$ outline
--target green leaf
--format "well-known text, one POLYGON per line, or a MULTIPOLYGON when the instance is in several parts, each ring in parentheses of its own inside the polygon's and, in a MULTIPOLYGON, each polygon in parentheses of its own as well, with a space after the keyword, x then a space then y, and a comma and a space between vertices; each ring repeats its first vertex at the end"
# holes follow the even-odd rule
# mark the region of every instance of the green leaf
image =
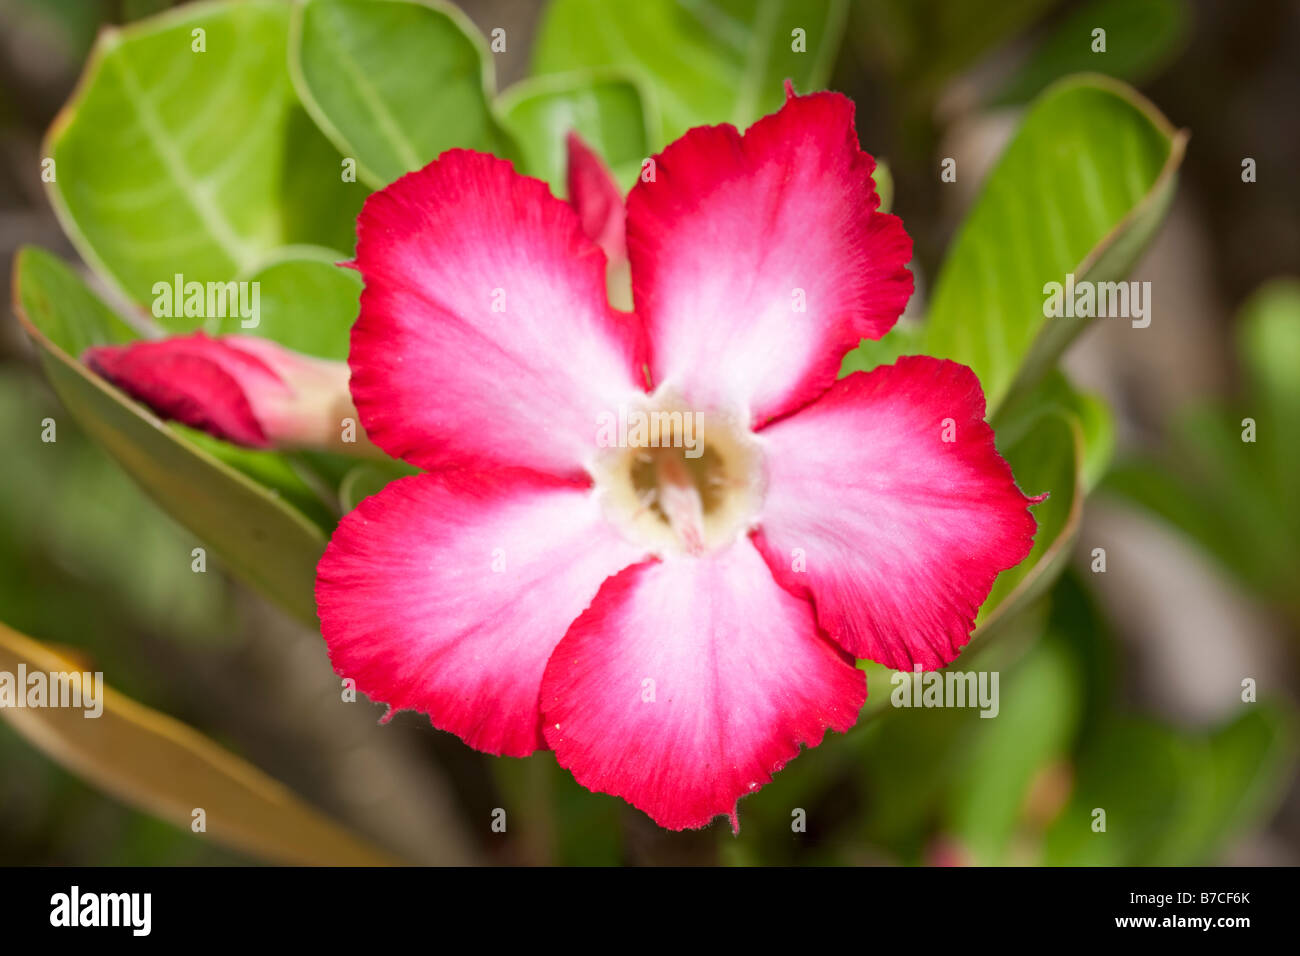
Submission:
POLYGON ((304 0, 295 9, 290 45, 290 67, 299 96, 320 128, 345 156, 355 159, 362 179, 377 188, 426 165, 447 149, 460 147, 513 156, 515 148, 498 124, 491 105, 495 85, 493 64, 483 39, 467 16, 450 4, 396 0, 304 0))
POLYGON ((245 448, 224 441, 176 422, 169 422, 167 427, 185 442, 249 477, 310 519, 327 533, 336 525, 341 512, 334 506, 334 494, 327 482, 306 466, 297 464, 294 456, 245 448))
POLYGON ((1022 394, 1015 403, 1004 405, 992 423, 1000 441, 1010 443, 1018 441, 1042 414, 1054 409, 1072 416, 1077 420, 1082 433, 1084 455, 1081 472, 1083 488, 1088 492, 1095 488, 1109 467, 1115 448, 1114 420, 1108 405, 1100 396, 1077 391, 1062 372, 1053 368, 1031 392, 1022 394))
POLYGON ((991 417, 1014 392, 1032 388, 1089 319, 1044 317, 1044 285, 1074 274, 1076 281, 1117 281, 1124 277, 1161 222, 1172 193, 1186 141, 1154 107, 1125 85, 1104 77, 1083 75, 1057 83, 1031 106, 1010 145, 988 177, 940 272, 923 340, 925 353, 954 359, 973 368, 984 386, 991 417))
POLYGON ((839 374, 841 378, 858 371, 867 372, 879 366, 892 364, 905 355, 919 354, 922 335, 921 327, 914 322, 900 320, 887 334, 878 340, 862 339, 858 347, 844 355, 839 374))
POLYGON ((892 173, 887 161, 875 156, 876 163, 872 176, 879 199, 878 211, 882 213, 890 213, 894 196, 894 182, 892 173))
MULTIPOLYGON (((123 323, 60 261, 39 249, 23 248, 16 257, 12 281, 17 315, 38 349, 46 375, 70 413, 164 509, 218 553, 236 573, 304 621, 315 625, 314 588, 315 565, 326 544, 323 529, 277 494, 203 450, 81 365, 67 350, 90 344, 124 340, 123 323)), ((243 452, 255 458, 268 453, 243 452)))
POLYGON ((651 144, 654 152, 692 126, 730 122, 742 129, 783 103, 783 81, 790 77, 800 93, 824 87, 837 54, 848 8, 846 0, 678 0, 652 3, 613 3, 602 0, 553 0, 542 19, 533 52, 533 70, 540 74, 568 72, 578 68, 620 67, 636 71, 663 119, 662 139, 651 144), (805 52, 796 52, 795 30, 803 30, 805 52))
POLYGON ((329 359, 346 360, 349 348, 350 330, 358 315, 362 280, 355 270, 338 266, 347 257, 333 250, 307 246, 295 246, 276 250, 239 279, 258 283, 260 320, 256 328, 243 329, 239 315, 219 320, 207 330, 213 334, 255 334, 275 341, 297 351, 329 359))
MULTIPOLYGON (((273 0, 252 0, 238 4, 198 3, 100 36, 75 95, 50 128, 43 154, 54 159, 56 180, 48 185, 52 205, 81 256, 135 302, 150 302, 154 284, 182 273, 187 281, 223 281, 254 267, 262 256, 283 244, 305 242, 351 249, 354 219, 365 190, 340 181, 340 159, 298 107, 284 61, 289 8, 273 0), (193 52, 193 30, 203 30, 205 52, 193 52)), ((182 317, 161 320, 172 330, 193 329, 198 320, 182 317)))
POLYGON ((1082 463, 1081 478, 1085 493, 1090 493, 1102 480, 1110 465, 1115 450, 1115 427, 1113 415, 1109 406, 1098 394, 1072 392, 1073 406, 1071 407, 1079 421, 1083 433, 1084 447, 1084 458, 1082 463))
POLYGON ((1184 0, 1092 0, 1075 8, 1034 51, 1003 87, 995 102, 1001 105, 1025 103, 1058 79, 1073 72, 1096 71, 1135 84, 1153 75, 1179 52, 1189 34, 1188 9, 1184 0), (1093 29, 1106 30, 1106 52, 1093 52, 1093 29))
POLYGON ((999 435, 999 449, 1010 465, 1018 485, 1028 496, 1048 492, 1049 498, 1031 508, 1038 525, 1031 553, 1020 564, 999 574, 977 620, 976 636, 983 636, 1041 594, 1064 568, 1081 520, 1084 496, 1083 471, 1086 456, 1082 426, 1074 415, 1058 409, 1048 409, 1023 433, 1009 441, 999 435))
POLYGON ((86 349, 96 345, 127 343, 139 337, 133 328, 107 306, 58 258, 41 249, 26 246, 16 255, 13 267, 14 304, 20 311, 24 309, 40 326, 41 334, 63 352, 71 356, 80 356, 86 349))
POLYGON ((339 485, 338 492, 339 503, 344 512, 351 511, 364 499, 379 492, 389 483, 399 478, 419 473, 418 469, 398 461, 372 461, 355 465, 343 477, 339 485))
POLYGON ((502 120, 518 141, 523 159, 523 171, 549 182, 555 195, 565 195, 567 162, 566 135, 573 129, 603 158, 625 191, 637 180, 643 160, 650 154, 650 143, 657 138, 657 120, 652 123, 644 110, 641 93, 635 81, 614 71, 595 70, 533 78, 513 85, 497 100, 502 120))

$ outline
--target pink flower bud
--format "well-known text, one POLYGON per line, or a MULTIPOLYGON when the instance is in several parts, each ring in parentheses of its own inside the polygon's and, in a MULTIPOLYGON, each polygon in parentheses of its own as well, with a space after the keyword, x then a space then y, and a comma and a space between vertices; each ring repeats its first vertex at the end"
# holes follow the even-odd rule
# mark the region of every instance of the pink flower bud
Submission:
POLYGON ((237 334, 215 338, 198 331, 189 335, 88 349, 83 356, 84 364, 165 419, 175 420, 236 444, 254 448, 316 448, 356 453, 374 447, 361 435, 353 442, 344 442, 346 420, 359 421, 348 388, 350 373, 346 363, 315 358, 294 352, 265 339, 237 334))
POLYGON ((569 132, 567 139, 568 164, 567 171, 567 186, 570 205, 577 211, 585 234, 599 245, 606 254, 610 268, 622 264, 627 258, 625 239, 625 208, 622 195, 611 173, 597 153, 588 146, 576 132, 569 132))

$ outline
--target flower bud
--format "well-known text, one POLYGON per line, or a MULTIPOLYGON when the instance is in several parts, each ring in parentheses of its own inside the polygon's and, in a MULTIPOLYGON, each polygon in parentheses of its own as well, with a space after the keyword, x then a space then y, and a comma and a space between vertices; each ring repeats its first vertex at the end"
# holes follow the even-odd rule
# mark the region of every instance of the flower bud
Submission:
POLYGON ((346 363, 302 355, 263 338, 239 335, 212 337, 199 333, 120 345, 92 347, 83 354, 84 364, 159 415, 237 444, 253 448, 300 448, 325 449, 355 454, 374 449, 362 434, 353 442, 344 441, 346 420, 358 421, 348 387, 350 371, 346 363))

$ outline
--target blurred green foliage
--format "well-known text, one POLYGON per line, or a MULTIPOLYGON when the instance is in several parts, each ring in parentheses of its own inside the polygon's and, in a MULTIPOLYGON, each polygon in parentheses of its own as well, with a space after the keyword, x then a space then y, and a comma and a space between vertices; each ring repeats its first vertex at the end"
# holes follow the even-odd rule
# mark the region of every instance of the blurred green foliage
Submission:
POLYGON ((1176 423, 1165 446, 1154 454, 1122 462, 1109 477, 1102 490, 1120 495, 1165 520, 1195 540, 1247 587, 1261 595, 1288 618, 1294 632, 1300 633, 1300 463, 1300 297, 1300 280, 1280 279, 1265 285, 1245 304, 1236 324, 1236 341, 1242 381, 1241 394, 1234 403, 1207 402, 1187 410, 1176 423))
POLYGON ((651 144, 655 152, 693 126, 731 122, 742 129, 783 102, 783 81, 791 79, 800 93, 824 87, 837 55, 848 7, 847 0, 770 0, 758 4, 743 0, 715 0, 709 3, 663 2, 641 3, 607 3, 602 0, 553 0, 547 6, 533 49, 532 69, 538 76, 595 67, 629 70, 640 79, 661 122, 655 127, 660 133, 651 144))
MULTIPOLYGON (((153 641, 166 641, 191 652, 227 645, 235 623, 226 580, 218 575, 193 576, 186 560, 193 537, 166 517, 97 445, 85 438, 33 370, 14 362, 0 362, 0 429, 8 446, 0 478, 0 603, 6 623, 74 649, 95 667, 110 661, 114 681, 126 692, 183 718, 192 712, 184 689, 149 650, 153 641), (41 422, 48 417, 58 421, 58 441, 41 442, 41 422)), ((223 864, 241 860, 197 836, 110 801, 19 738, 7 724, 0 721, 0 851, 6 864, 141 865, 223 864)))
POLYGON ((1184 0, 1089 0, 1075 6, 1037 45, 1009 79, 994 100, 994 105, 1007 105, 1027 102, 1056 80, 1072 73, 1097 69, 1098 58, 1093 51, 1094 30, 1105 30, 1106 58, 1101 61, 1107 74, 1135 84, 1154 74, 1183 47, 1189 30, 1189 9, 1184 0))

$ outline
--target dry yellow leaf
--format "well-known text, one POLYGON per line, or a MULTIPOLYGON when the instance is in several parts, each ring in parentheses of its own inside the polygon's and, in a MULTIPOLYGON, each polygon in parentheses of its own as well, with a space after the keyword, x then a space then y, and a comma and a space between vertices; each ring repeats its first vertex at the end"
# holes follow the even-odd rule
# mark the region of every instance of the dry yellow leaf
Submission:
MULTIPOLYGON (((206 837, 268 862, 304 865, 393 865, 401 861, 366 843, 303 802, 287 788, 190 727, 101 685, 102 715, 92 719, 81 707, 0 707, 0 715, 44 753, 74 773, 134 807, 189 830, 196 808, 205 811, 206 837)), ((82 671, 79 663, 0 623, 0 672, 58 674, 82 671)))

